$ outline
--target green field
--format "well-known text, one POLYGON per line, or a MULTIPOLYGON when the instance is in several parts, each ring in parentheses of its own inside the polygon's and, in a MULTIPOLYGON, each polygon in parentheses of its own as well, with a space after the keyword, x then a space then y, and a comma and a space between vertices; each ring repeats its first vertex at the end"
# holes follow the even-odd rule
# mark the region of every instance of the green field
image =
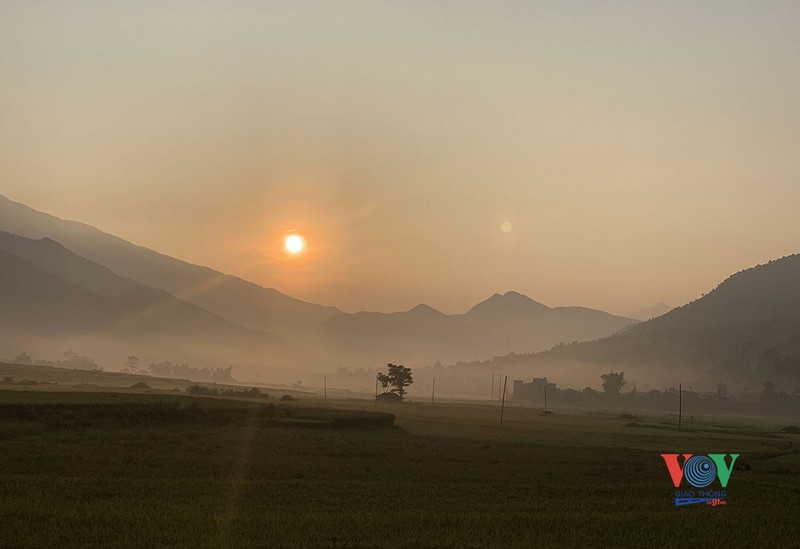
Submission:
POLYGON ((472 403, 377 405, 365 400, 323 400, 311 395, 296 401, 202 398, 168 392, 0 391, 0 546, 193 547, 574 547, 578 546, 645 547, 702 545, 706 547, 800 547, 800 436, 781 431, 782 421, 703 418, 679 435, 668 417, 624 417, 559 410, 548 417, 530 408, 508 407, 501 427, 498 405, 472 403), (728 487, 728 506, 700 506, 674 508, 672 483, 659 453, 741 453, 728 487))

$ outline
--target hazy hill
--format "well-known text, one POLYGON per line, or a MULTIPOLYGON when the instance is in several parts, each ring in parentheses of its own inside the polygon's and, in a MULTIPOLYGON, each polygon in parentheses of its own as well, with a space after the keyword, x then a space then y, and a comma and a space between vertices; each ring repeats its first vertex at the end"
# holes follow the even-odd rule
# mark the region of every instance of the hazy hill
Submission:
POLYGON ((58 259, 64 262, 64 271, 73 278, 86 280, 103 288, 116 290, 103 295, 4 249, 0 249, 0 325, 2 332, 1 344, 7 354, 27 350, 20 347, 27 344, 62 345, 81 340, 93 353, 98 349, 120 358, 129 353, 166 353, 168 357, 186 361, 199 360, 204 364, 238 363, 247 365, 252 374, 256 368, 271 366, 289 367, 301 363, 307 358, 276 336, 240 326, 201 308, 178 299, 164 291, 134 284, 128 291, 122 291, 127 282, 102 267, 79 257, 52 241, 30 241, 26 247, 24 239, 2 235, 0 242, 4 245, 17 248, 42 264, 50 264, 50 269, 59 270, 58 259))
POLYGON ((0 196, 0 230, 35 239, 47 237, 61 243, 75 253, 105 266, 117 274, 145 285, 164 290, 183 300, 218 314, 238 324, 276 334, 289 336, 315 330, 326 320, 339 313, 339 309, 308 303, 290 297, 274 289, 266 288, 239 278, 179 260, 133 244, 83 223, 63 220, 35 210, 0 196))
POLYGON ((561 346, 535 355, 508 357, 500 367, 517 372, 525 372, 527 377, 546 375, 555 380, 575 379, 575 372, 581 371, 585 383, 593 381, 599 371, 625 370, 640 384, 672 383, 693 381, 709 388, 720 382, 760 391, 762 381, 772 381, 790 388, 800 386, 800 255, 792 255, 744 270, 731 276, 706 295, 649 321, 638 324, 612 336, 593 341, 561 346))
POLYGON ((509 292, 502 295, 496 294, 475 306, 465 314, 447 315, 425 305, 419 305, 408 311, 395 313, 364 312, 353 314, 342 314, 328 320, 323 327, 323 332, 330 341, 336 341, 339 347, 364 360, 380 360, 379 357, 413 363, 470 359, 504 354, 509 350, 523 352, 544 350, 559 342, 592 339, 608 335, 636 323, 633 319, 618 317, 599 311, 577 307, 550 308, 516 292, 509 292))
POLYGON ((64 331, 85 329, 106 330, 110 328, 109 321, 113 320, 117 329, 125 327, 137 331, 168 331, 168 335, 180 332, 204 336, 211 332, 227 335, 245 333, 249 336, 278 340, 273 336, 237 325, 215 314, 176 298, 167 292, 145 286, 117 275, 107 268, 78 255, 51 239, 33 240, 0 231, 0 291, 5 297, 5 304, 18 303, 20 307, 13 316, 18 320, 29 317, 36 319, 55 318, 67 311, 69 320, 60 328, 64 331), (96 319, 103 324, 93 324, 90 319, 96 319))
POLYGON ((484 301, 479 303, 470 309, 466 314, 471 317, 476 318, 483 318, 489 320, 494 320, 511 317, 520 317, 522 318, 539 316, 547 314, 550 308, 525 296, 517 292, 511 291, 501 295, 496 293, 492 296, 484 301))
POLYGON ((27 260, 48 272, 58 274, 73 283, 99 294, 109 296, 118 296, 129 292, 140 286, 136 281, 119 276, 106 267, 76 254, 59 243, 49 238, 44 238, 36 240, 0 231, 0 250, 4 250, 27 260))
POLYGON ((711 292, 701 298, 686 305, 679 307, 664 315, 640 326, 631 333, 645 333, 654 329, 665 329, 679 327, 683 329, 709 325, 737 326, 749 323, 781 319, 800 319, 800 254, 795 254, 738 272, 725 280, 711 292))
POLYGON ((472 349, 472 343, 464 344, 463 334, 467 328, 459 319, 444 314, 426 305, 419 305, 407 311, 390 313, 362 312, 351 314, 340 314, 327 321, 322 328, 322 333, 331 347, 336 349, 350 362, 380 365, 390 361, 401 362, 408 365, 429 364, 439 360, 448 360, 472 349))
POLYGON ((107 298, 71 283, 62 277, 45 271, 32 263, 0 249, 0 321, 5 332, 18 329, 39 334, 53 334, 78 333, 99 328, 105 319, 110 318, 112 303, 107 298))

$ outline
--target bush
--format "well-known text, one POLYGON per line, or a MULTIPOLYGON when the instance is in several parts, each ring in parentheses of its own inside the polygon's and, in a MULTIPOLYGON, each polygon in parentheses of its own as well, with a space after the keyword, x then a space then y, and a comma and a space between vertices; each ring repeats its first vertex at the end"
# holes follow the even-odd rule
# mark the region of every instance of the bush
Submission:
POLYGON ((195 384, 196 385, 191 385, 186 389, 189 394, 196 395, 201 395, 208 396, 215 395, 219 394, 219 389, 195 384))
POLYGON ((288 394, 284 394, 281 398, 282 401, 295 401, 299 400, 297 398, 293 396, 288 394))
POLYGON ((262 391, 257 388, 253 388, 245 390, 228 389, 215 387, 211 387, 195 384, 186 388, 187 392, 193 395, 212 396, 221 396, 269 398, 268 394, 262 391))
POLYGON ((24 379, 17 382, 18 385, 31 386, 35 386, 40 384, 40 382, 36 380, 24 379))

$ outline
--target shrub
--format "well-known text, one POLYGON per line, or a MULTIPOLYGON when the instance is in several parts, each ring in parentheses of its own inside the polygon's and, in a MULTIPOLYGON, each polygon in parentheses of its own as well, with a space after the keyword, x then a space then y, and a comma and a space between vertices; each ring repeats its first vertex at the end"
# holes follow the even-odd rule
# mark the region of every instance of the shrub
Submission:
POLYGON ((211 388, 206 386, 194 384, 186 388, 187 392, 193 395, 203 395, 207 396, 219 394, 219 389, 215 388, 211 388))

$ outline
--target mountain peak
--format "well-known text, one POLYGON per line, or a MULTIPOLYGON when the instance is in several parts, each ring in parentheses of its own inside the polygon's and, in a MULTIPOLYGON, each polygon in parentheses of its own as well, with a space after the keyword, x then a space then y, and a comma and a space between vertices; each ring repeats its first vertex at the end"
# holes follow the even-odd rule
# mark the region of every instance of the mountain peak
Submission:
POLYGON ((533 300, 525 295, 515 291, 509 291, 504 294, 495 293, 491 297, 475 306, 466 313, 469 315, 497 315, 520 314, 540 313, 551 309, 540 303, 533 300))
POLYGON ((442 315, 443 313, 425 304, 419 304, 414 307, 407 312, 411 313, 426 314, 431 314, 442 315))

